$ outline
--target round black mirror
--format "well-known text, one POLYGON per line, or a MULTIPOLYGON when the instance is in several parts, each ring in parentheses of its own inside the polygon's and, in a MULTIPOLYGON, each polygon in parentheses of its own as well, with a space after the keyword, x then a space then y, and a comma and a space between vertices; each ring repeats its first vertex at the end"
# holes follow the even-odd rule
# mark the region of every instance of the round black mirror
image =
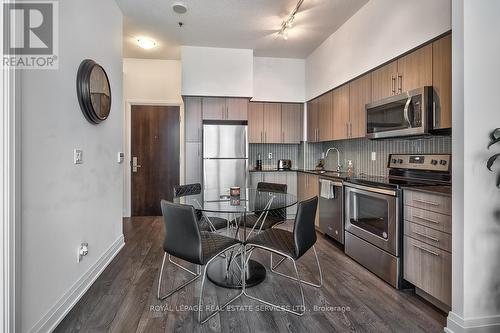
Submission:
POLYGON ((110 113, 111 103, 111 91, 108 77, 104 69, 98 64, 92 60, 86 59, 80 64, 77 75, 77 93, 80 106, 85 117, 88 121, 94 124, 98 124, 106 119, 110 113))

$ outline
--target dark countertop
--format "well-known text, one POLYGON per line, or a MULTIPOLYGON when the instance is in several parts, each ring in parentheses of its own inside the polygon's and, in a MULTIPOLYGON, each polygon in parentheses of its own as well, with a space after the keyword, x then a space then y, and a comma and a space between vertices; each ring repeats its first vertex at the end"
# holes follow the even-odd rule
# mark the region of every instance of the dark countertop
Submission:
POLYGON ((298 172, 316 175, 321 177, 337 179, 341 179, 344 180, 348 178, 346 173, 338 173, 334 171, 328 170, 325 171, 327 172, 321 173, 313 170, 303 169, 302 168, 296 169, 293 168, 288 170, 279 170, 276 168, 265 168, 265 167, 261 170, 257 170, 253 168, 248 170, 250 171, 248 172, 298 172))
POLYGON ((449 196, 451 196, 452 192, 452 186, 442 185, 438 185, 434 186, 421 186, 403 187, 403 189, 414 190, 412 191, 417 191, 434 194, 439 194, 449 196))

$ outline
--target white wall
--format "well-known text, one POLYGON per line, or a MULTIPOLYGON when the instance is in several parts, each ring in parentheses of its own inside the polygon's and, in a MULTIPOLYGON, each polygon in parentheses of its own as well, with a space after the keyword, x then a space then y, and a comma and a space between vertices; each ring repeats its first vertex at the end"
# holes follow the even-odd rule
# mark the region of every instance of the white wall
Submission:
POLYGON ((182 46, 181 51, 182 73, 182 86, 181 91, 182 95, 215 96, 253 97, 253 50, 247 49, 236 49, 205 47, 182 46))
POLYGON ((500 34, 500 22, 497 17, 500 12, 500 2, 495 0, 454 0, 453 5, 453 177, 453 261, 452 268, 453 280, 452 311, 448 318, 448 330, 456 332, 500 332, 500 189, 496 188, 495 181, 500 169, 500 164, 496 163, 493 174, 486 169, 486 162, 489 156, 500 151, 500 146, 494 146, 488 151, 489 132, 496 127, 500 127, 500 114, 495 97, 500 89, 500 83, 497 77, 500 72, 500 39, 491 37, 500 34))
POLYGON ((306 99, 311 99, 425 42, 451 29, 451 0, 371 0, 306 58, 306 99))
POLYGON ((253 96, 252 100, 257 101, 288 102, 305 102, 305 59, 299 59, 278 58, 262 57, 254 57, 253 73, 253 96))
POLYGON ((58 70, 26 70, 22 72, 22 187, 21 316, 21 332, 36 331, 48 331, 64 312, 123 244, 122 231, 122 197, 123 165, 117 163, 117 153, 122 150, 122 14, 114 0, 59 0, 59 43, 60 57, 58 70), (85 119, 79 107, 75 86, 77 70, 82 60, 91 58, 104 67, 110 79, 112 95, 112 108, 109 118, 99 125, 92 125, 85 119), (83 240, 89 243, 89 253, 81 263, 77 263, 77 248, 83 240), (84 164, 73 165, 73 148, 83 148, 84 164))
POLYGON ((180 135, 181 139, 180 172, 181 183, 184 176, 184 151, 183 147, 184 137, 184 128, 183 103, 181 93, 181 62, 178 60, 161 60, 125 58, 123 62, 124 102, 124 140, 125 162, 124 182, 123 211, 124 216, 130 216, 131 212, 130 202, 131 198, 131 186, 130 182, 131 174, 131 170, 129 166, 130 157, 130 111, 131 105, 136 104, 177 105, 181 106, 181 118, 180 135))

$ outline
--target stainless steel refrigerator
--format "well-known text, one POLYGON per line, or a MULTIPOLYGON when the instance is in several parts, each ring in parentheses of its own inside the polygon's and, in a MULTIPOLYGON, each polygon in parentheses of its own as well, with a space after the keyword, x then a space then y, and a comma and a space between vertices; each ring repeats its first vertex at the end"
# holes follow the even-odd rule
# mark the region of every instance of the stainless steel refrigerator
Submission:
MULTIPOLYGON (((221 193, 229 193, 229 188, 235 186, 245 188, 247 184, 248 154, 247 127, 246 123, 226 123, 228 124, 209 122, 203 123, 203 186, 205 190, 217 190, 221 193)), ((205 198, 205 200, 215 200, 219 198, 205 198)))

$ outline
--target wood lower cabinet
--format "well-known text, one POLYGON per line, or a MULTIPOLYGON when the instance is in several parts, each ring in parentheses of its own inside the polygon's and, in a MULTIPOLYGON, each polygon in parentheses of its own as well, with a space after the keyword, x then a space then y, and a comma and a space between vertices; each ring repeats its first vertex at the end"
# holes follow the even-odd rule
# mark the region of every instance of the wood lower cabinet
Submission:
POLYGON ((202 106, 201 97, 184 97, 184 113, 185 135, 185 142, 202 142, 202 106))
POLYGON ((307 142, 319 142, 319 137, 318 133, 319 131, 318 125, 319 117, 319 102, 318 98, 307 103, 307 142))
MULTIPOLYGON (((297 172, 293 171, 274 171, 270 172, 249 172, 249 187, 256 188, 259 182, 267 182, 281 184, 287 184, 287 192, 296 196, 297 196, 297 172)), ((291 219, 295 218, 297 208, 297 204, 287 208, 287 218, 291 219)))
POLYGON ((433 101, 434 121, 433 128, 438 130, 451 128, 452 120, 452 80, 451 57, 452 40, 450 34, 432 43, 432 52, 433 58, 432 62, 433 66, 432 75, 432 83, 434 91, 433 101))
POLYGON ((372 84, 371 73, 369 73, 353 81, 349 85, 349 138, 361 138, 366 136, 366 112, 365 108, 366 104, 371 102, 372 98, 372 84))
POLYGON ((430 193, 412 189, 403 191, 404 201, 404 224, 403 253, 404 257, 403 266, 403 278, 416 286, 418 293, 425 293, 424 297, 442 309, 448 311, 451 304, 451 196, 434 193, 430 193))
POLYGON ((297 103, 274 103, 250 102, 248 116, 248 131, 249 143, 276 143, 299 144, 302 138, 302 130, 303 104, 297 103))
POLYGON ((349 137, 350 130, 349 101, 349 85, 344 85, 334 90, 333 91, 333 140, 338 140, 345 139, 349 137))
MULTIPOLYGON (((298 195, 298 201, 302 201, 311 198, 315 196, 319 196, 319 177, 316 175, 300 172, 297 173, 298 195)), ((319 229, 319 210, 317 209, 315 220, 315 226, 319 229)))
POLYGON ((281 116, 282 143, 293 144, 298 144, 302 141, 303 115, 303 104, 293 103, 282 103, 281 106, 282 118, 281 116))

